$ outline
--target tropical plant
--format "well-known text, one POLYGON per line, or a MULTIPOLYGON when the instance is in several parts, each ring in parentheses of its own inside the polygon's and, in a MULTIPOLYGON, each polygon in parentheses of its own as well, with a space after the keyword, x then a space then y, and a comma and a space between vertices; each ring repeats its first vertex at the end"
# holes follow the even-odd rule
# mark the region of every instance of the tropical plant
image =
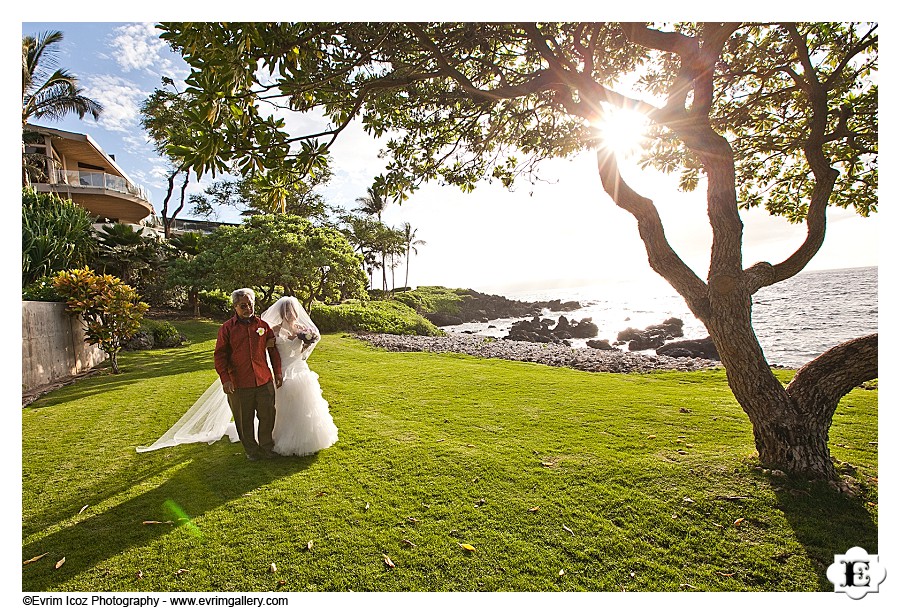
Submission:
POLYGON ((23 94, 22 115, 22 127, 24 132, 27 123, 32 119, 45 119, 56 121, 71 113, 75 113, 81 118, 88 114, 97 120, 104 109, 101 104, 85 96, 78 84, 78 79, 66 70, 57 67, 58 45, 63 41, 63 33, 59 31, 48 31, 34 36, 24 36, 22 40, 22 90, 23 94))
POLYGON ((117 222, 113 224, 104 224, 96 234, 98 243, 96 263, 103 273, 110 271, 128 284, 138 284, 143 275, 151 273, 154 268, 161 266, 164 260, 165 247, 157 238, 144 234, 145 227, 135 228, 128 224, 117 222))
POLYGON ((828 205, 850 208, 865 216, 877 210, 877 25, 864 23, 682 23, 654 26, 638 23, 245 23, 162 23, 163 37, 180 50, 193 71, 189 80, 196 99, 196 139, 184 154, 197 169, 214 169, 228 162, 279 164, 264 152, 298 142, 305 144, 296 157, 324 156, 328 145, 356 119, 373 136, 393 135, 386 148, 387 170, 371 184, 380 195, 404 197, 426 181, 437 180, 471 191, 482 177, 508 184, 532 174, 540 160, 595 150, 603 190, 615 204, 634 216, 651 268, 671 283, 709 332, 726 369, 731 389, 752 423, 759 460, 764 466, 815 478, 838 479, 828 448, 828 432, 839 399, 856 385, 877 376, 877 334, 849 341, 829 350, 801 369, 786 387, 773 374, 754 332, 751 314, 754 293, 802 272, 824 242, 828 205), (651 126, 645 164, 680 173, 683 189, 704 188, 713 240, 706 279, 694 272, 668 243, 656 205, 625 182, 602 130, 597 129, 625 108, 643 114, 651 126), (806 225, 807 238, 783 261, 743 266, 741 209, 756 206, 806 225), (328 130, 289 136, 282 120, 261 120, 259 103, 274 104, 277 93, 288 107, 300 113, 324 111, 331 123, 328 130))
POLYGON ((126 340, 140 329, 143 315, 149 307, 132 287, 122 282, 119 278, 106 274, 98 274, 86 267, 58 272, 54 277, 54 285, 57 290, 66 300, 68 310, 80 316, 85 324, 85 342, 92 344, 96 344, 108 355, 113 373, 119 373, 118 356, 126 340))
POLYGON ((419 229, 413 229, 410 223, 406 222, 403 227, 403 240, 405 247, 406 270, 405 275, 404 287, 408 287, 409 262, 411 253, 418 254, 417 246, 422 246, 426 244, 425 240, 418 239, 416 235, 419 229))
POLYGON ((89 262, 98 247, 92 232, 93 217, 83 208, 68 200, 52 194, 39 194, 31 188, 23 188, 22 195, 22 286, 27 286, 58 271, 83 266, 89 262))

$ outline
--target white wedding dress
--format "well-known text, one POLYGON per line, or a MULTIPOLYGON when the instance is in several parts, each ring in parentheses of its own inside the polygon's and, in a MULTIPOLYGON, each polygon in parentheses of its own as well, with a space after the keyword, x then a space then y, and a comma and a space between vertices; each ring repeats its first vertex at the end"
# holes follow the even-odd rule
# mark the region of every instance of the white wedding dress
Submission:
MULTIPOLYGON (((295 297, 283 297, 260 316, 276 331, 276 345, 282 361, 283 385, 276 389, 276 417, 273 435, 275 452, 283 456, 305 456, 331 446, 338 440, 337 431, 321 389, 318 374, 311 370, 306 361, 319 340, 319 331, 295 297), (291 316, 289 320, 281 318, 286 309, 291 316)), ((137 452, 145 452, 187 443, 203 442, 213 444, 227 435, 232 442, 239 441, 232 414, 218 377, 192 406, 166 433, 150 446, 137 447, 137 452)))

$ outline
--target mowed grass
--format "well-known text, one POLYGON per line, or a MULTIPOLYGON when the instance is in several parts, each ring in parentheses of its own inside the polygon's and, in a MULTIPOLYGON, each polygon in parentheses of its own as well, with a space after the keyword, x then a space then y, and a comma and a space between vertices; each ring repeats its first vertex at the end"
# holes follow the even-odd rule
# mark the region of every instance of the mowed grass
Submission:
POLYGON ((824 572, 836 555, 855 545, 877 553, 877 390, 856 389, 841 402, 830 437, 841 470, 859 483, 860 495, 852 498, 824 486, 769 476, 757 468, 750 424, 730 393, 722 371, 641 375, 601 374, 469 356, 385 352, 343 335, 326 335, 311 359, 339 430, 339 443, 313 456, 250 463, 238 443, 192 444, 137 455, 135 446, 149 444, 169 428, 216 377, 211 362, 217 323, 200 321, 177 324, 192 341, 184 347, 123 354, 121 375, 94 375, 58 390, 23 409, 23 561, 45 555, 21 568, 23 591, 834 591, 824 572))

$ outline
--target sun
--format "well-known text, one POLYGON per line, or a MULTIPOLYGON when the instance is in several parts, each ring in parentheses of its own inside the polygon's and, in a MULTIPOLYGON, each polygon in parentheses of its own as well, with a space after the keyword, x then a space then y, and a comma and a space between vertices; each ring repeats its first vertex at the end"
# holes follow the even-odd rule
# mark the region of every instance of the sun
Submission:
POLYGON ((643 150, 646 140, 646 131, 650 121, 644 114, 628 109, 614 109, 606 113, 605 117, 592 125, 597 129, 599 137, 605 146, 624 157, 629 157, 643 150))

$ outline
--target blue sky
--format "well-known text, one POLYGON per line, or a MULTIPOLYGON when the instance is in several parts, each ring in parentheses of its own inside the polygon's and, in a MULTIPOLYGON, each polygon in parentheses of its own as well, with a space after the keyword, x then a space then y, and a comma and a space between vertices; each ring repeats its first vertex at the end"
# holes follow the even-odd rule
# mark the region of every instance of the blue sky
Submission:
MULTIPOLYGON (((512 192, 487 184, 466 195, 451 187, 427 186, 402 205, 389 205, 383 220, 394 227, 409 222, 425 242, 410 266, 410 285, 437 284, 507 294, 534 288, 562 287, 633 281, 668 289, 650 269, 632 217, 617 208, 601 190, 593 156, 589 154, 567 161, 551 161, 543 167, 548 183, 519 186, 512 192)), ((31 22, 22 22, 22 35, 57 29, 65 33, 59 63, 77 76, 88 95, 106 107, 100 121, 73 116, 50 126, 89 134, 138 183, 149 189, 158 213, 165 193, 166 162, 158 157, 140 127, 139 105, 160 83, 160 76, 168 76, 178 82, 188 74, 186 64, 160 40, 152 23, 31 22)), ((626 175, 657 203, 671 242, 689 264, 704 278, 711 239, 702 192, 679 194, 673 178, 625 166, 626 175)), ((377 156, 379 145, 358 129, 342 136, 334 149, 335 177, 324 193, 330 203, 351 209, 384 164, 377 156)), ((879 214, 865 221, 849 212, 832 211, 827 242, 809 269, 822 269, 877 265, 879 214)), ((759 260, 776 261, 789 255, 803 240, 804 229, 758 211, 744 214, 746 230, 745 258, 748 265, 759 260)), ((189 192, 201 191, 213 178, 192 179, 189 192)), ((218 218, 238 222, 235 211, 222 211, 218 218)), ((403 268, 397 269, 397 285, 403 284, 403 268)), ((288 125, 300 125, 301 119, 289 116, 288 125)))

